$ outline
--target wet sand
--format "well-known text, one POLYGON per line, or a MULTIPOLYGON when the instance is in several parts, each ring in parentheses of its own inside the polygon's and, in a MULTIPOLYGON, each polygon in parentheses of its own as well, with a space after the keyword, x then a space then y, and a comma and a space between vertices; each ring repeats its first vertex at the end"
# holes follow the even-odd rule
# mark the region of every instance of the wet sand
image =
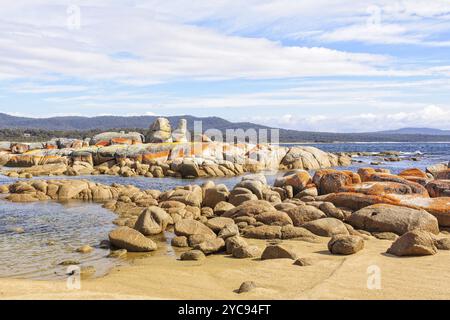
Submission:
MULTIPOLYGON (((262 261, 258 259, 237 259, 222 255, 214 255, 201 262, 175 260, 173 256, 167 255, 164 247, 150 257, 136 259, 130 266, 118 267, 105 277, 82 280, 81 290, 67 290, 65 281, 44 281, 0 279, 0 299, 450 299, 450 251, 440 251, 434 256, 401 258, 390 256, 384 253, 390 245, 391 241, 374 239, 366 241, 364 250, 350 256, 338 256, 329 254, 326 246, 328 239, 324 237, 322 243, 311 243, 296 241, 283 241, 292 246, 299 256, 313 258, 314 266, 300 267, 293 264, 293 260, 283 259, 262 261), (367 289, 367 280, 372 274, 368 274, 368 267, 376 265, 381 272, 381 289, 367 289), (248 293, 238 294, 234 292, 243 281, 253 281, 260 287, 248 293)), ((252 244, 256 244, 261 248, 265 248, 265 240, 247 240, 252 244)), ((183 250, 177 250, 176 255, 180 254, 183 250)))

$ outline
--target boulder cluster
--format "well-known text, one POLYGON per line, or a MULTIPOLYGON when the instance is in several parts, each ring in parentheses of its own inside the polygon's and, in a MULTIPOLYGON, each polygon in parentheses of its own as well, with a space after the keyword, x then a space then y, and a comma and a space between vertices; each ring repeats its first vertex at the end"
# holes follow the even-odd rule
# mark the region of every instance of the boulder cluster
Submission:
POLYGON ((164 118, 159 118, 151 126, 146 138, 141 133, 119 133, 109 132, 100 134, 87 141, 79 141, 67 139, 60 139, 45 143, 23 144, 0 142, 0 166, 12 167, 2 173, 14 178, 30 178, 34 176, 64 175, 71 176, 98 175, 111 175, 127 177, 139 176, 152 177, 180 177, 187 178, 236 176, 248 172, 257 172, 269 169, 302 169, 309 170, 348 165, 352 162, 348 155, 328 153, 313 147, 284 147, 266 144, 234 143, 213 142, 204 136, 192 143, 188 136, 186 120, 181 119, 177 128, 172 131, 169 121, 164 118))
MULTIPOLYGON (((311 177, 307 171, 297 169, 289 172, 276 180, 273 186, 268 185, 265 176, 260 174, 246 175, 231 191, 224 185, 209 181, 201 185, 181 186, 168 191, 150 190, 141 190, 135 187, 116 184, 108 186, 84 180, 40 180, 22 181, 0 187, 7 200, 21 202, 48 200, 91 200, 104 202, 104 207, 118 213, 118 218, 113 222, 119 227, 110 233, 109 240, 113 247, 134 252, 144 252, 156 250, 158 245, 150 238, 166 231, 173 232, 172 246, 192 249, 182 254, 181 260, 200 260, 211 254, 224 252, 236 258, 258 258, 265 259, 284 258, 297 260, 297 254, 283 240, 298 240, 321 244, 323 238, 329 238, 328 249, 332 254, 348 255, 363 250, 365 240, 372 238, 387 239, 394 241, 387 253, 399 256, 435 254, 438 249, 450 249, 450 239, 439 237, 440 229, 450 226, 449 179, 436 179, 417 169, 406 170, 396 176, 384 170, 364 168, 356 172, 320 169, 311 177), (263 251, 248 242, 249 238, 271 241, 263 251), (447 186, 437 192, 436 185, 447 186)), ((298 260, 297 265, 308 265, 310 261, 298 260)), ((444 171, 438 171, 435 177, 441 177, 444 171)))

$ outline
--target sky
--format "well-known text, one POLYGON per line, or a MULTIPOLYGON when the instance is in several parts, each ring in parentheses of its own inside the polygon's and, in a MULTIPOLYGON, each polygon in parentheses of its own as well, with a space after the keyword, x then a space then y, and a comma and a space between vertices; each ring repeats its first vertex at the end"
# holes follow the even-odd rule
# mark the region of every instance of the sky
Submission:
POLYGON ((174 115, 217 116, 233 121, 248 121, 277 127, 311 131, 358 132, 413 127, 450 128, 450 0, 359 1, 349 0, 185 0, 17 0, 13 1, 1 0, 0 13, 0 112, 21 116, 42 117, 69 115, 93 116, 100 115, 174 115))

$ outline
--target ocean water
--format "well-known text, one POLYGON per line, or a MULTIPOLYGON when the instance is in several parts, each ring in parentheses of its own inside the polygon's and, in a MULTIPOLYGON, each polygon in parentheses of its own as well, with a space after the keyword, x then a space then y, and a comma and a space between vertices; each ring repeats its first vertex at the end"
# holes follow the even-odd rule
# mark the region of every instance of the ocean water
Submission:
POLYGON ((80 262, 79 266, 94 266, 96 270, 96 276, 104 275, 117 262, 105 257, 109 254, 109 250, 99 248, 100 241, 107 238, 108 232, 112 230, 114 226, 112 222, 115 216, 111 211, 102 208, 100 204, 77 202, 64 203, 48 202, 43 202, 19 204, 2 200, 0 211, 0 277, 51 279, 66 278, 67 266, 61 266, 60 263, 67 260, 74 260, 80 262), (83 254, 74 251, 82 245, 91 245, 94 249, 91 253, 83 254), (16 232, 16 228, 21 228, 23 232, 16 232))
MULTIPOLYGON (((72 202, 68 203, 43 202, 27 204, 14 204, 0 199, 0 262, 0 277, 32 278, 39 279, 64 279, 66 268, 58 265, 62 260, 78 260, 81 266, 92 265, 97 269, 97 276, 105 274, 113 265, 124 262, 107 258, 108 250, 98 248, 99 242, 108 238, 108 232, 114 228, 113 222, 115 214, 95 203, 72 202), (93 252, 85 255, 74 252, 76 248, 87 243, 95 248, 93 252), (12 232, 16 228, 24 228, 24 233, 12 232), (54 241, 53 245, 48 245, 48 241, 54 241)), ((429 165, 450 160, 450 143, 336 143, 334 144, 317 144, 311 145, 330 152, 369 152, 398 151, 402 160, 398 162, 384 162, 382 157, 373 156, 355 157, 356 162, 348 167, 339 167, 343 169, 356 170, 361 167, 369 166, 374 160, 382 163, 377 167, 390 169, 395 174, 407 168, 416 167, 423 170, 429 165), (411 161, 410 157, 415 157, 419 161, 411 161)), ((131 178, 112 176, 86 176, 84 177, 39 177, 35 179, 86 179, 105 184, 119 183, 126 185, 134 185, 142 189, 156 189, 164 191, 181 185, 200 184, 208 180, 214 180, 216 184, 222 183, 231 189, 242 177, 196 179, 154 178, 137 177, 131 178)), ((269 184, 273 184, 277 176, 285 174, 281 172, 264 172, 269 184)), ((0 175, 0 184, 8 184, 18 180, 0 175)), ((164 246, 164 250, 173 255, 170 246, 164 246)))
MULTIPOLYGON (((450 161, 450 143, 324 143, 322 144, 308 144, 308 146, 313 146, 328 152, 365 152, 376 153, 390 151, 400 152, 400 158, 404 161, 396 162, 384 162, 382 157, 356 157, 355 160, 361 160, 365 162, 361 165, 366 166, 373 161, 379 161, 383 162, 380 167, 391 169, 395 173, 410 167, 417 167, 423 170, 428 166, 437 163, 450 161), (408 158, 417 157, 419 161, 409 161, 408 158)), ((357 164, 348 168, 351 169, 357 169, 362 166, 357 164)), ((292 144, 285 144, 285 146, 295 146, 292 144)))

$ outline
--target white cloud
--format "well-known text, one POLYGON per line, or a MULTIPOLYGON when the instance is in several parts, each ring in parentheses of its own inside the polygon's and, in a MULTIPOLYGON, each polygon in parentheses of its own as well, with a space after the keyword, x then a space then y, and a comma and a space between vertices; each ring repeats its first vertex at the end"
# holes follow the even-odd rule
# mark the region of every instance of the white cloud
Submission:
POLYGON ((11 91, 19 93, 45 94, 50 93, 61 93, 76 92, 80 92, 88 90, 88 87, 84 86, 76 85, 47 85, 32 83, 23 83, 23 84, 11 86, 8 89, 11 91))
POLYGON ((277 41, 272 41, 262 37, 250 37, 223 32, 223 28, 214 24, 195 26, 204 20, 215 19, 225 25, 251 25, 258 29, 266 18, 274 22, 284 17, 289 21, 298 14, 304 16, 308 14, 329 15, 350 14, 349 9, 341 10, 338 1, 306 2, 300 5, 298 1, 268 2, 253 2, 241 4, 253 13, 249 17, 234 2, 228 1, 211 2, 201 1, 191 7, 184 2, 169 3, 160 1, 146 2, 136 0, 136 7, 121 5, 117 2, 107 6, 105 1, 81 1, 81 30, 70 30, 66 28, 66 6, 58 5, 58 1, 41 1, 37 5, 31 1, 20 1, 19 4, 9 4, 5 6, 4 20, 0 24, 0 61, 3 77, 30 78, 52 75, 90 80, 106 79, 129 84, 151 84, 180 78, 201 79, 258 79, 300 77, 310 76, 403 75, 405 71, 396 70, 391 59, 385 55, 346 52, 322 47, 284 46, 277 41), (113 54, 125 51, 140 59, 119 59, 113 54), (238 22, 233 19, 234 13, 238 18, 238 22))
POLYGON ((253 117, 249 120, 259 123, 298 130, 336 132, 367 132, 387 130, 408 127, 425 127, 445 129, 450 129, 449 125, 450 121, 450 106, 437 106, 431 105, 419 110, 415 110, 393 113, 376 113, 344 114, 337 116, 324 115, 314 116, 298 116, 286 115, 282 117, 261 117, 257 116, 253 117))

